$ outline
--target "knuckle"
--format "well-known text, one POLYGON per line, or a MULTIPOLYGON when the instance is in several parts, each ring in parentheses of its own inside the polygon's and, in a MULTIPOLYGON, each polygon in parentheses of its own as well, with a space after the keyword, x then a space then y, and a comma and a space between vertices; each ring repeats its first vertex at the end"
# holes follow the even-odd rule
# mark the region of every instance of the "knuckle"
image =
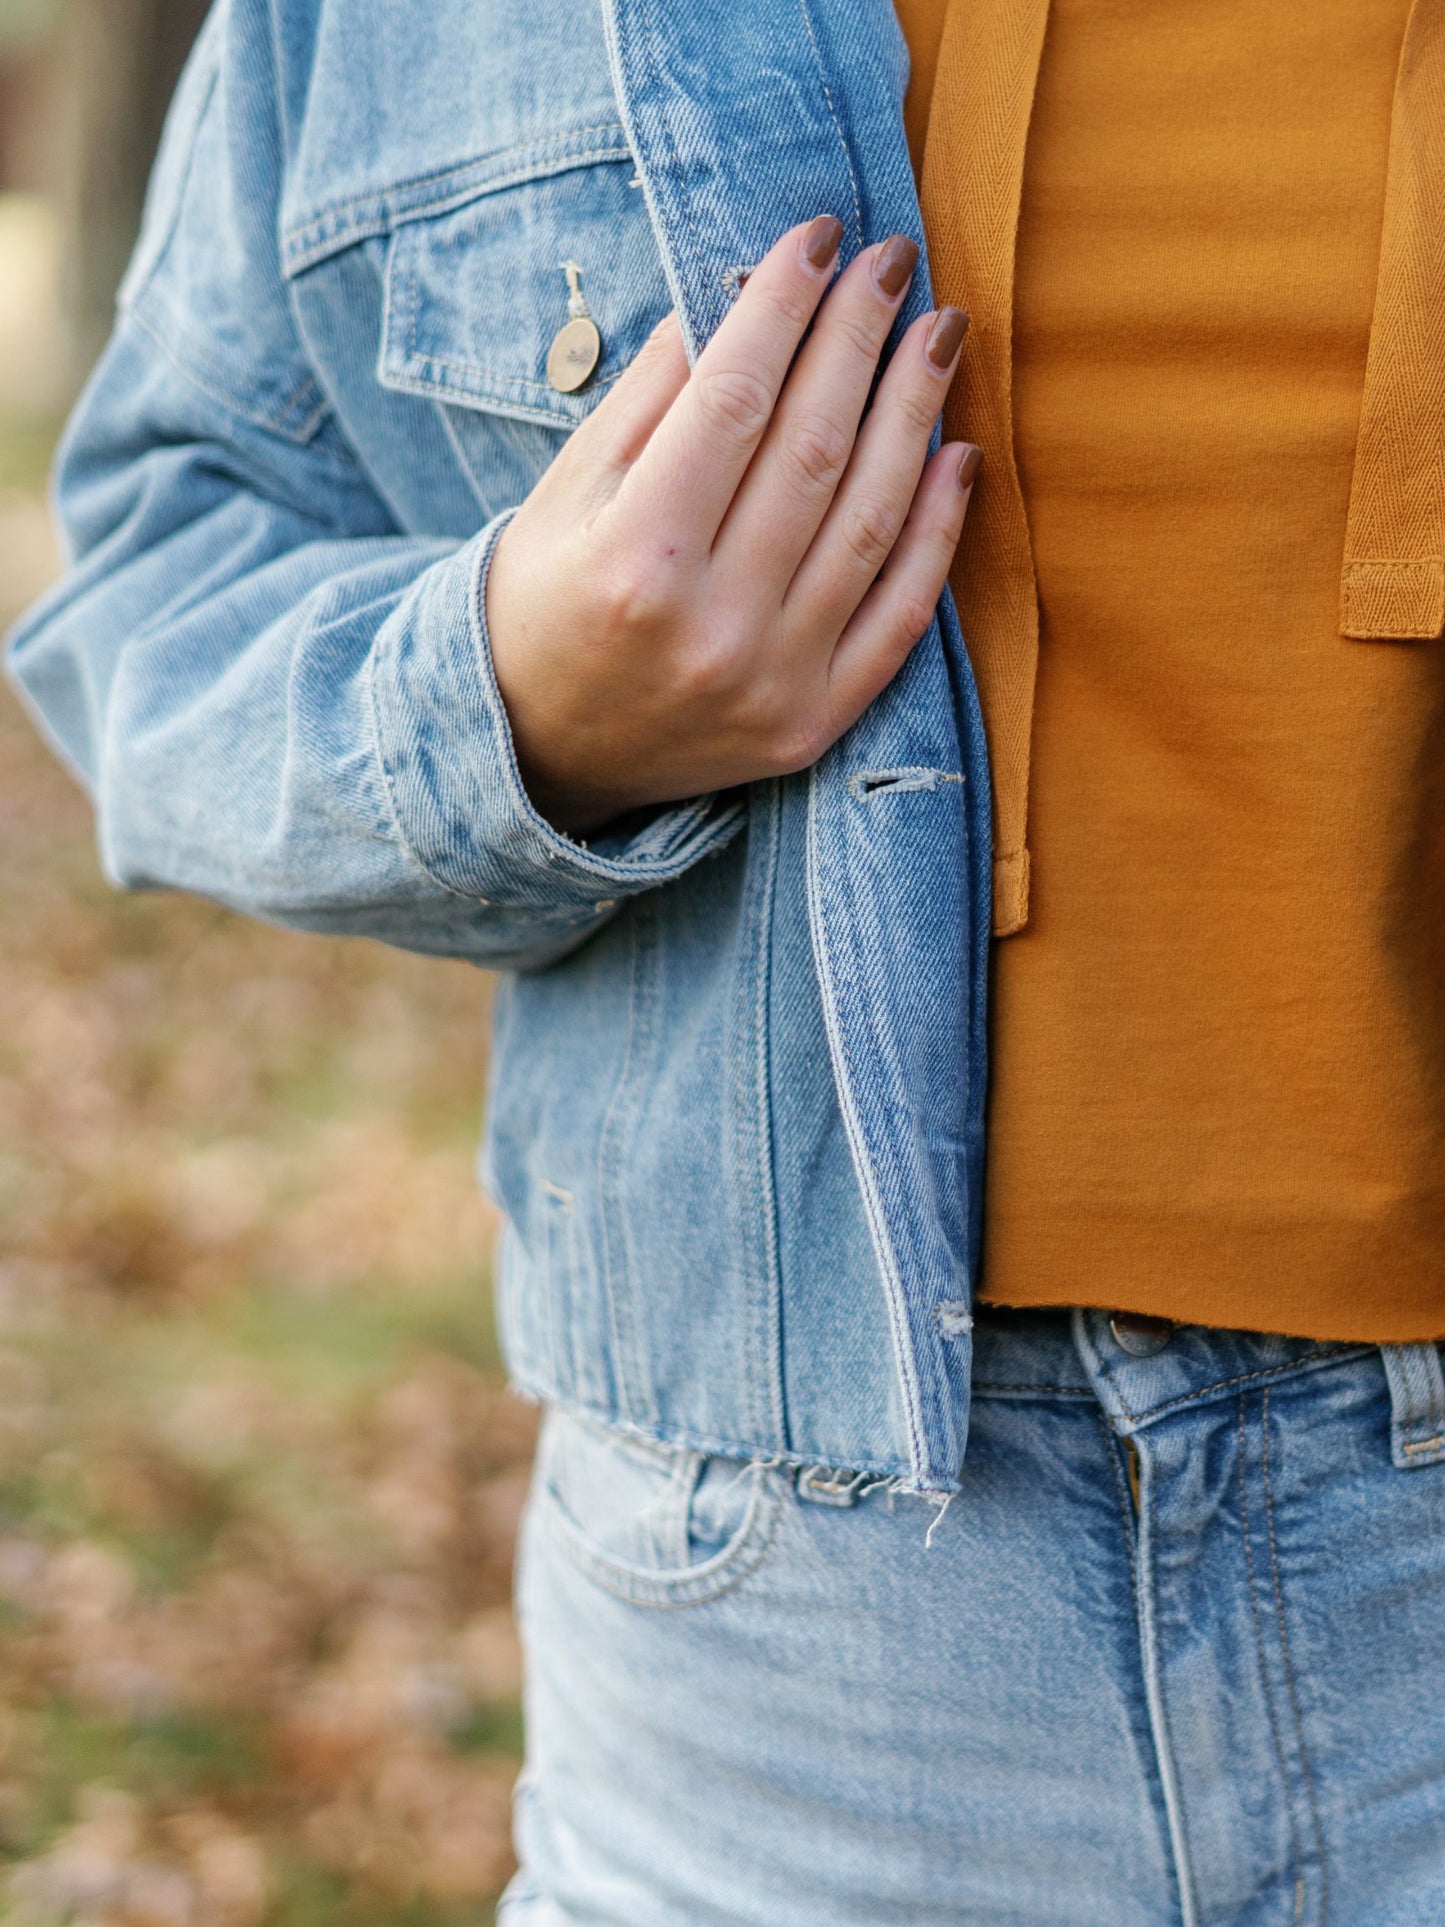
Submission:
POLYGON ((674 339, 675 323, 669 314, 651 330, 635 356, 628 371, 649 367, 660 360, 670 359, 674 351, 674 339))
POLYGON ((878 319, 873 319, 845 310, 828 316, 828 328, 842 347, 862 361, 871 365, 878 362, 892 314, 887 315, 880 329, 878 319))
POLYGON ((760 692, 756 718, 756 734, 769 776, 786 776, 810 767, 830 744, 826 714, 820 714, 815 691, 809 686, 800 687, 797 677, 779 678, 760 692))
POLYGON ((898 400, 898 411, 906 425, 920 435, 928 436, 939 413, 937 397, 912 388, 904 390, 898 400))
POLYGON ((795 423, 786 434, 784 443, 787 459, 806 481, 819 489, 833 489, 842 474, 851 451, 852 436, 840 424, 823 416, 814 416, 795 423))
POLYGON ((733 691, 736 678, 736 653, 728 637, 714 634, 698 639, 688 651, 680 679, 687 702, 694 707, 715 708, 725 705, 733 691))
POLYGON ((676 673, 680 690, 688 706, 704 710, 732 710, 741 687, 746 688, 751 638, 750 627, 737 615, 716 611, 705 624, 694 625, 679 656, 676 673))
POLYGON ((676 610, 675 574, 667 554, 648 545, 627 545, 608 554, 601 596, 606 627, 612 634, 657 630, 673 620, 676 610))
POLYGON ((897 637, 902 647, 910 647, 922 638, 934 620, 936 609, 935 601, 915 591, 903 593, 896 606, 894 618, 897 637))
POLYGON ((869 574, 876 574, 891 553, 902 527, 903 512, 890 503, 874 498, 866 498, 846 505, 840 524, 840 535, 848 551, 869 574))
POLYGON ((816 303, 816 293, 813 288, 804 286, 801 281, 789 277, 750 284, 755 288, 755 299, 770 312, 780 327, 795 333, 801 333, 811 319, 816 303))
POLYGON ((781 725, 774 736, 773 748, 774 774, 790 775, 809 768, 821 757, 833 739, 825 718, 795 715, 781 725))
POLYGON ((734 365, 710 369, 699 367, 694 376, 697 402, 705 426, 713 433, 731 440, 750 441, 760 436, 772 414, 773 398, 770 388, 761 376, 745 368, 734 365))

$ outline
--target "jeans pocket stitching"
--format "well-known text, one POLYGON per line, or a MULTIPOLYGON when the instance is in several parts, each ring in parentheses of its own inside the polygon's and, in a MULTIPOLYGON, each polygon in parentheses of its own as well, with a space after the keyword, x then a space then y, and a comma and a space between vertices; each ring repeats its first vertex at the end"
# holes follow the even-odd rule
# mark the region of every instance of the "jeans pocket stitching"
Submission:
POLYGON ((692 1567, 666 1572, 631 1566, 600 1551, 568 1515, 558 1495, 542 1483, 537 1498, 540 1521, 550 1540, 578 1570, 615 1596, 631 1603, 664 1610, 707 1604, 727 1593, 758 1569, 772 1545, 782 1510, 785 1486, 775 1466, 759 1463, 753 1468, 754 1484, 742 1525, 724 1550, 692 1567))

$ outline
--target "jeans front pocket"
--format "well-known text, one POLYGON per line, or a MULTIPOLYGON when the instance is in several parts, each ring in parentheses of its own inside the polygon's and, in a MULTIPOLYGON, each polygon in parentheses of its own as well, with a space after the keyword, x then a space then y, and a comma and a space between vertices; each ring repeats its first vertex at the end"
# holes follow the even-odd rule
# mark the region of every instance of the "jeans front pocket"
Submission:
POLYGON ((543 1427, 533 1491, 535 1520, 574 1565, 611 1593, 637 1604, 658 1607, 696 1606, 718 1597, 758 1568, 770 1549, 786 1490, 784 1473, 766 1461, 717 1457, 631 1434, 554 1406, 543 1427))

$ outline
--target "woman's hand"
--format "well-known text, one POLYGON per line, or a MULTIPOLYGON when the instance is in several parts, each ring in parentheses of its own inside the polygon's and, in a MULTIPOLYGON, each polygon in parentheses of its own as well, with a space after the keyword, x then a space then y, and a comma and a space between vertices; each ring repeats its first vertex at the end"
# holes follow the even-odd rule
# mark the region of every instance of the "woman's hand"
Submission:
POLYGON ((898 235, 862 253, 825 300, 843 230, 825 215, 781 238, 747 280, 738 301, 690 371, 675 317, 666 318, 602 405, 579 427, 502 535, 489 570, 487 617, 496 674, 528 790, 539 810, 562 829, 581 834, 626 811, 799 770, 817 760, 891 680, 930 623, 959 537, 979 453, 968 444, 946 446, 926 462, 927 443, 957 361, 968 318, 953 308, 919 319, 904 336, 864 417, 880 354, 918 258, 914 243, 898 235))

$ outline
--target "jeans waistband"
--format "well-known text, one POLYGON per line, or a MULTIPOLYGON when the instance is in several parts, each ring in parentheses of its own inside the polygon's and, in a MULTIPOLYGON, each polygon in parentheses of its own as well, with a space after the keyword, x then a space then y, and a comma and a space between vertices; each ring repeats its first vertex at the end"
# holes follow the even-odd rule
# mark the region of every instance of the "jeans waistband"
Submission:
POLYGON ((975 1316, 973 1390, 974 1397, 1096 1397, 1117 1429, 1128 1432, 1184 1407, 1349 1361, 1381 1354, 1391 1391, 1397 1463, 1414 1464, 1445 1456, 1445 1384, 1438 1345, 1430 1344, 1376 1346, 1180 1324, 1165 1329, 1158 1346, 1143 1356, 1116 1337, 1109 1310, 1083 1309, 1012 1310, 982 1305, 975 1316))

